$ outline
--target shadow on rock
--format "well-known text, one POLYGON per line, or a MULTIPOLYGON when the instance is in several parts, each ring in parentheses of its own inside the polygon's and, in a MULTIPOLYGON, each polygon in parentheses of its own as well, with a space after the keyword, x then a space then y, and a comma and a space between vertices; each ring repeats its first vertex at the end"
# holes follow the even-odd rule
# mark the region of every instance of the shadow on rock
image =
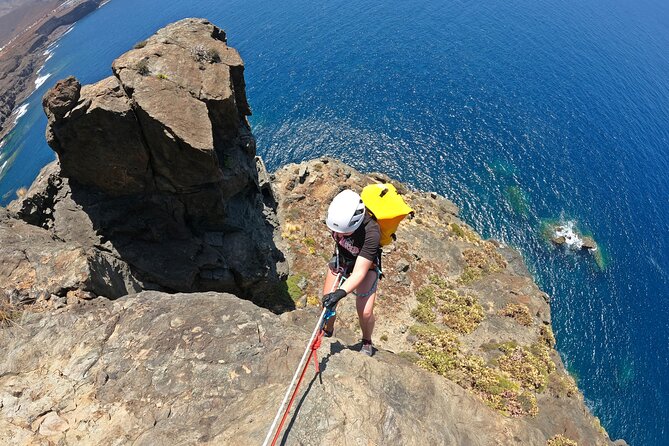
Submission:
POLYGON ((114 76, 84 87, 73 77, 58 82, 42 99, 48 121, 47 142, 58 155, 59 164, 48 165, 22 200, 9 206, 24 222, 50 230, 53 238, 81 251, 83 269, 70 285, 42 292, 58 295, 78 289, 112 298, 143 290, 174 292, 216 291, 233 293, 278 312, 295 308, 283 281, 287 275, 287 262, 273 240, 277 232, 276 204, 262 160, 255 156, 256 144, 246 117, 252 113, 246 101, 242 61, 237 51, 227 46, 225 33, 204 19, 186 19, 162 29, 139 46, 113 61, 114 76))

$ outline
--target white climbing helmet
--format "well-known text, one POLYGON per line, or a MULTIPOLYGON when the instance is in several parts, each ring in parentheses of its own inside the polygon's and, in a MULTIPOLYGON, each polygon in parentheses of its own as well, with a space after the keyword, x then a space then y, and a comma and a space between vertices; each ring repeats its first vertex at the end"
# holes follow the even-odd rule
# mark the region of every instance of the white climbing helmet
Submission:
POLYGON ((365 211, 365 207, 360 196, 352 190, 344 190, 335 196, 328 209, 326 221, 327 227, 336 232, 343 233, 347 233, 355 231, 363 222, 365 211))

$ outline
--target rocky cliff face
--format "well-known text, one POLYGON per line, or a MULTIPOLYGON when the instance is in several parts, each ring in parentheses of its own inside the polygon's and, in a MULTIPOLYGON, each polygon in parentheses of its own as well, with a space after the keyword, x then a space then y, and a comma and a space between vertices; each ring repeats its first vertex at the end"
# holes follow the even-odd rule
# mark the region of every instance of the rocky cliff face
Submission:
MULTIPOLYGON (((318 318, 320 287, 332 247, 323 219, 327 205, 339 190, 390 179, 381 174, 363 174, 330 158, 286 166, 269 176, 254 157, 254 142, 245 118, 250 112, 245 99, 241 59, 226 45, 223 32, 206 21, 189 19, 165 28, 114 63, 115 76, 82 88, 73 78, 62 82, 44 98, 49 120, 48 138, 61 163, 47 166, 25 196, 0 213, 0 345, 6 357, 0 365, 0 443, 50 445, 261 444, 318 318), (282 254, 291 268, 286 282, 274 281, 283 270, 282 254), (273 311, 262 308, 237 296, 245 295, 273 311)), ((283 444, 611 445, 611 441, 585 406, 582 397, 553 347, 548 298, 533 282, 517 252, 480 237, 457 217, 457 208, 445 198, 394 183, 419 215, 401 225, 397 241, 384 250, 384 272, 377 303, 376 356, 361 356, 353 298, 340 303, 335 337, 325 341, 319 352, 322 375, 309 374, 283 436, 283 444)))
POLYGON ((145 289, 172 291, 218 290, 252 298, 264 298, 273 293, 285 269, 281 254, 274 245, 275 204, 267 186, 259 178, 267 177, 261 162, 255 159, 255 143, 245 116, 250 114, 244 91, 243 64, 237 52, 226 45, 224 32, 206 21, 190 19, 168 26, 114 62, 115 76, 82 88, 74 77, 59 82, 44 96, 44 108, 48 118, 47 139, 60 161, 46 167, 23 199, 8 206, 22 222, 13 220, 0 250, 13 260, 0 275, 0 284, 16 302, 65 298, 68 293, 87 293, 113 298, 145 289), (65 284, 51 280, 54 266, 72 278, 65 284), (28 242, 17 233, 37 231, 44 243, 28 242))

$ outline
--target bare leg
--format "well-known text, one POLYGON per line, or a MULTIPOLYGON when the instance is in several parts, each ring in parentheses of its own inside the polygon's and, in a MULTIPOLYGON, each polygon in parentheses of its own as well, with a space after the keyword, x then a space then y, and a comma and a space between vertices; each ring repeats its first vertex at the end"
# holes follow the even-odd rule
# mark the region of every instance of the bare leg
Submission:
MULTIPOLYGON (((362 339, 372 340, 372 334, 375 324, 375 317, 373 311, 374 304, 376 296, 376 291, 367 297, 356 297, 356 308, 362 333, 362 339)), ((364 280, 357 288, 356 292, 363 294, 369 292, 377 278, 377 272, 373 270, 370 270, 364 280)))

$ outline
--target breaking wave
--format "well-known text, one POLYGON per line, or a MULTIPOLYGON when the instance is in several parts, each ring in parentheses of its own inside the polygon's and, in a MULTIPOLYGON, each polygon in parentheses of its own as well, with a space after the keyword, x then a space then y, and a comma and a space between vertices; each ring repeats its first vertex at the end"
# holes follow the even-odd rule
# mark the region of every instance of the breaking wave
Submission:
POLYGON ((47 73, 47 74, 40 76, 37 77, 37 79, 35 79, 35 89, 39 89, 46 81, 47 79, 51 77, 52 74, 51 73, 47 73))
POLYGON ((581 238, 578 235, 575 230, 575 221, 568 221, 560 225, 555 228, 554 237, 564 237, 565 241, 565 245, 570 248, 578 250, 582 248, 583 242, 581 238))
MULTIPOLYGON (((20 106, 13 112, 14 118, 13 126, 14 125, 16 125, 18 121, 28 110, 28 104, 24 104, 20 106)), ((4 140, 3 143, 4 145, 4 140)))

